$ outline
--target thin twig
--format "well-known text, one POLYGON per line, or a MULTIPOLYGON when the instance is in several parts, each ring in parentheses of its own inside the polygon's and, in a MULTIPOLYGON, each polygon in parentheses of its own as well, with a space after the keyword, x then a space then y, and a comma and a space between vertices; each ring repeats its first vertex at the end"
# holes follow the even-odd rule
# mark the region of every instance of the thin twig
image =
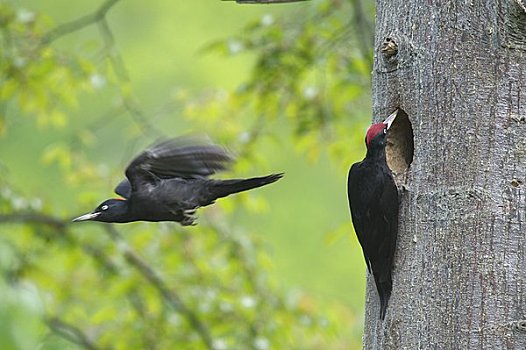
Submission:
MULTIPOLYGON (((62 237, 72 239, 66 235, 68 222, 52 216, 38 213, 15 213, 11 214, 4 214, 0 215, 0 223, 23 223, 43 225, 51 227, 59 231, 62 237)), ((52 332, 65 339, 79 345, 88 350, 101 350, 92 340, 78 328, 61 320, 58 317, 46 318, 45 322, 52 332)), ((90 245, 82 245, 83 250, 87 252, 109 270, 114 271, 116 270, 113 264, 97 247, 90 245)))
MULTIPOLYGON (((220 235, 221 241, 229 245, 232 253, 240 263, 240 267, 253 293, 262 300, 266 300, 267 306, 268 308, 268 303, 272 303, 272 307, 282 308, 286 308, 284 301, 280 298, 273 297, 269 294, 269 290, 261 278, 256 278, 262 274, 258 270, 258 265, 251 259, 246 247, 241 240, 230 232, 227 226, 213 222, 208 224, 220 235)), ((265 319, 266 317, 264 313, 258 313, 254 319, 248 319, 244 321, 250 324, 249 328, 253 339, 260 335, 260 331, 264 326, 265 319)))
POLYGON ((78 244, 84 252, 91 256, 99 263, 110 272, 114 273, 118 270, 116 265, 111 260, 104 252, 103 250, 92 244, 86 243, 80 243, 74 240, 67 229, 71 222, 50 215, 33 212, 23 213, 0 214, 0 223, 36 224, 52 227, 61 233, 60 237, 66 240, 70 243, 78 244))
MULTIPOLYGON (((105 231, 113 241, 123 248, 123 255, 128 264, 134 267, 159 293, 162 297, 174 310, 182 315, 188 322, 193 329, 197 332, 208 349, 214 349, 213 345, 212 338, 208 329, 195 313, 187 306, 183 302, 179 296, 175 291, 170 289, 164 281, 154 269, 150 266, 135 252, 130 248, 120 234, 112 224, 104 224, 105 231)), ((68 226, 72 223, 49 215, 38 213, 13 213, 13 214, 0 214, 0 223, 15 223, 38 224, 49 226, 54 228, 61 232, 62 236, 68 239, 72 239, 68 234, 68 226)), ((109 272, 116 274, 118 270, 117 268, 106 255, 103 251, 92 245, 80 244, 84 251, 93 257, 109 270, 109 272)), ((60 336, 65 334, 57 332, 60 336)), ((52 331, 57 331, 53 327, 52 331)))
POLYGON ((34 212, 30 212, 26 213, 20 213, 4 214, 0 214, 0 223, 24 223, 41 224, 55 228, 61 231, 65 230, 68 223, 58 218, 52 216, 34 212))
POLYGON ((121 0, 107 0, 96 10, 92 13, 81 17, 77 19, 60 25, 50 31, 43 36, 41 41, 41 45, 47 45, 63 36, 67 35, 82 29, 88 26, 96 23, 104 19, 108 12, 114 5, 121 0))
MULTIPOLYGON (((110 62, 121 84, 130 82, 129 76, 122 58, 115 49, 115 41, 111 30, 106 20, 106 16, 109 11, 119 0, 107 0, 94 12, 58 26, 50 31, 41 38, 40 45, 44 46, 49 44, 61 37, 72 33, 94 24, 98 24, 102 36, 108 50, 110 62)), ((124 107, 135 121, 143 130, 144 132, 158 137, 163 134, 150 123, 146 115, 130 96, 123 94, 122 87, 120 92, 124 107)))
MULTIPOLYGON (((113 68, 118 78, 121 83, 129 83, 130 79, 122 58, 115 49, 115 41, 112 33, 106 20, 106 15, 112 7, 121 0, 107 0, 96 10, 92 13, 81 17, 77 19, 58 26, 47 33, 43 36, 40 42, 42 46, 48 45, 59 38, 77 31, 94 24, 98 24, 103 39, 110 54, 108 55, 113 68)), ((162 134, 149 123, 147 117, 133 100, 128 96, 124 94, 121 87, 120 92, 124 107, 135 121, 143 130, 146 133, 152 134, 157 137, 162 134)))
POLYGON ((105 230, 111 238, 117 244, 123 249, 123 254, 127 262, 134 267, 144 278, 150 282, 153 287, 160 293, 163 298, 172 308, 183 316, 198 333, 208 349, 213 349, 212 339, 209 330, 194 312, 184 304, 176 292, 170 289, 156 271, 151 268, 143 259, 128 246, 120 234, 112 224, 104 226, 105 230))
POLYGON ((123 91, 122 86, 130 85, 130 77, 124 61, 116 48, 114 36, 106 20, 103 18, 98 22, 99 30, 105 44, 105 50, 109 52, 108 56, 112 67, 120 84, 120 93, 122 100, 122 104, 125 109, 130 115, 138 126, 142 129, 143 133, 158 138, 164 134, 149 122, 148 117, 135 101, 130 94, 123 91))
POLYGON ((45 320, 45 322, 52 331, 63 338, 84 348, 90 350, 101 350, 102 348, 98 347, 83 331, 76 327, 62 320, 57 317, 52 317, 45 320))
MULTIPOLYGON (((107 14, 113 6, 121 0, 107 0, 94 12, 69 22, 60 25, 44 34, 40 42, 42 46, 48 45, 61 37, 75 32, 91 25, 98 24, 100 32, 105 43, 110 62, 121 84, 130 82, 129 75, 127 71, 123 60, 115 48, 115 41, 111 30, 106 20, 107 14)), ((138 125, 142 128, 144 132, 158 137, 163 134, 158 130, 149 122, 147 117, 140 107, 135 103, 131 97, 123 93, 121 88, 121 97, 123 101, 123 106, 138 125)))

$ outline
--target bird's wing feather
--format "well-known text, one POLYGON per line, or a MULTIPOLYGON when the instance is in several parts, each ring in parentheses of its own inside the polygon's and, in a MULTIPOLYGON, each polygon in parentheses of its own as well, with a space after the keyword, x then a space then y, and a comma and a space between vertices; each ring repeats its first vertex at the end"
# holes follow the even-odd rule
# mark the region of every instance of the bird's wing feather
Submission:
POLYGON ((390 172, 376 174, 375 179, 369 178, 361 172, 363 169, 361 163, 356 163, 351 168, 349 172, 348 183, 348 197, 350 206, 353 225, 358 239, 362 248, 367 265, 370 267, 371 261, 379 259, 387 262, 389 266, 392 261, 394 253, 397 235, 398 201, 398 194, 396 186, 390 172))
POLYGON ((392 288, 392 279, 391 274, 396 243, 398 220, 398 193, 396 185, 388 168, 362 162, 353 165, 349 171, 348 186, 348 193, 352 219, 356 234, 361 245, 366 262, 370 272, 372 272, 381 302, 381 318, 385 317, 385 312, 392 288))
MULTIPOLYGON (((131 184, 131 189, 136 189, 139 182, 149 181, 153 179, 178 177, 185 178, 200 178, 207 177, 219 171, 227 169, 233 158, 226 150, 212 143, 209 139, 199 136, 183 136, 162 141, 152 146, 141 153, 129 164, 126 170, 126 176, 131 184)), ((123 190, 125 187, 118 188, 122 183, 115 189, 123 190)))
POLYGON ((398 216, 399 204, 397 187, 391 174, 392 173, 384 174, 386 183, 383 187, 383 191, 379 202, 381 207, 380 209, 383 214, 383 221, 385 226, 385 230, 389 233, 384 236, 386 241, 384 254, 386 254, 388 263, 390 266, 392 263, 396 246, 398 227, 398 216))
POLYGON ((124 198, 129 199, 131 195, 132 190, 131 185, 128 179, 126 178, 125 178, 118 184, 114 191, 117 194, 123 197, 124 198))
POLYGON ((369 228, 367 224, 370 220, 370 216, 371 214, 367 207, 361 204, 372 199, 364 196, 364 194, 372 192, 365 190, 362 186, 363 184, 359 181, 361 169, 360 170, 361 163, 356 163, 351 166, 348 176, 348 197, 352 220, 356 235, 361 246, 366 264, 369 272, 371 272, 371 267, 369 253, 369 248, 370 234, 367 232, 369 228))

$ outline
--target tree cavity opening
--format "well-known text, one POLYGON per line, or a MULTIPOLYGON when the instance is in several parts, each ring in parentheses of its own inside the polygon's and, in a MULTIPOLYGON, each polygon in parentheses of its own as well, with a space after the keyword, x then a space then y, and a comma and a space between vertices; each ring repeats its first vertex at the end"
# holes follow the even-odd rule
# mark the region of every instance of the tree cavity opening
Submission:
POLYGON ((387 162, 392 172, 396 175, 403 174, 409 167, 413 161, 414 147, 414 139, 412 125, 408 115, 402 109, 398 109, 397 115, 389 130, 387 137, 386 154, 387 162))

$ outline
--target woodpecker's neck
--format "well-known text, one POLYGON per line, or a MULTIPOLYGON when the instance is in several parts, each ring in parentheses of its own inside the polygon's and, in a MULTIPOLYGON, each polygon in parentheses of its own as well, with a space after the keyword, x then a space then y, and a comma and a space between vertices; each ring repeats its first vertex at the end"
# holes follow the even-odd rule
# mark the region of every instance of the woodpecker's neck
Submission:
POLYGON ((386 162, 385 147, 384 147, 372 145, 371 146, 367 148, 367 151, 365 159, 368 160, 376 162, 386 162))

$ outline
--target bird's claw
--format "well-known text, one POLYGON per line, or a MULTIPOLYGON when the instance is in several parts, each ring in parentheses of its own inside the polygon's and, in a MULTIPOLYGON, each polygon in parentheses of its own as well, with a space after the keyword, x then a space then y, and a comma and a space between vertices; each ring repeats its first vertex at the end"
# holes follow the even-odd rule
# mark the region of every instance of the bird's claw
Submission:
POLYGON ((183 213, 183 220, 181 220, 180 224, 184 226, 194 226, 198 224, 195 221, 197 220, 197 216, 195 214, 197 208, 193 208, 193 209, 184 210, 183 213))

